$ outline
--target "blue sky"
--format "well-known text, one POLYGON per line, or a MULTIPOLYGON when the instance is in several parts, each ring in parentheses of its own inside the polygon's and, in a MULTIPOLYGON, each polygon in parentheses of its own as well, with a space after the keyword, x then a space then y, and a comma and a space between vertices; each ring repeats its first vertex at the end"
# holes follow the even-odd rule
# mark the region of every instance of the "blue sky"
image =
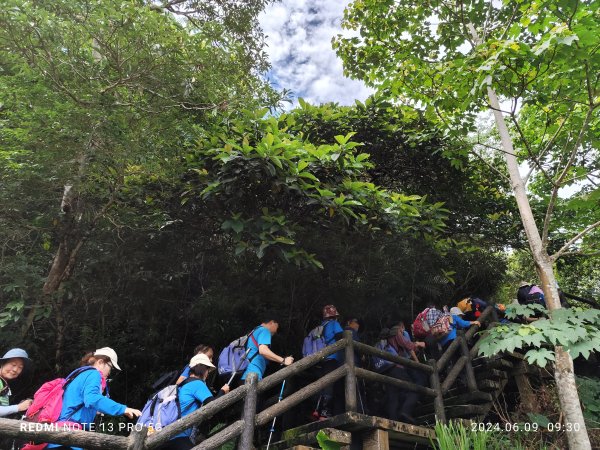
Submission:
POLYGON ((260 23, 266 35, 267 49, 272 67, 270 77, 278 87, 292 90, 295 95, 315 104, 331 101, 343 104, 353 104, 355 99, 363 100, 372 92, 361 81, 351 80, 343 76, 342 62, 331 48, 331 38, 341 32, 341 22, 344 8, 349 2, 345 0, 284 0, 268 6, 260 18, 260 23))

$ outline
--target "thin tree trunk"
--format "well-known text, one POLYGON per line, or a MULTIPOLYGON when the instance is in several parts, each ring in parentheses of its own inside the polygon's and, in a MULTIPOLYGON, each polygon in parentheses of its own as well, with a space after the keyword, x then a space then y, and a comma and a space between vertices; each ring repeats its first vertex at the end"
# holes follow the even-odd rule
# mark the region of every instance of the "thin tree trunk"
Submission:
MULTIPOLYGON (((500 135, 513 190, 538 274, 541 281, 547 306, 550 311, 561 308, 556 281, 553 270, 551 259, 543 245, 529 202, 524 182, 519 172, 518 162, 514 150, 512 140, 500 109, 500 105, 496 93, 492 88, 488 86, 488 97, 494 114, 496 125, 500 135)), ((575 379, 573 364, 570 354, 560 346, 555 346, 555 379, 562 411, 565 418, 566 432, 570 450, 591 450, 591 445, 583 416, 575 379)))

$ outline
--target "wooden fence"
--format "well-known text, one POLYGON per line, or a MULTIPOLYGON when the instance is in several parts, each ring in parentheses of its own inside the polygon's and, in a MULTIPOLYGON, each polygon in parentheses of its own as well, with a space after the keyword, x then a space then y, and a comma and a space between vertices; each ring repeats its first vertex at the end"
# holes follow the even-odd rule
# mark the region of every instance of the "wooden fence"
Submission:
MULTIPOLYGON (((474 326, 465 333, 459 333, 438 361, 430 360, 425 364, 393 355, 362 343, 353 341, 350 331, 344 332, 344 338, 318 352, 282 369, 258 382, 255 374, 248 375, 245 384, 158 431, 150 435, 145 427, 135 427, 128 437, 83 431, 68 431, 48 429, 35 429, 36 424, 10 419, 0 419, 0 435, 38 442, 48 442, 91 449, 144 450, 155 449, 183 431, 201 423, 239 402, 244 401, 242 417, 197 445, 193 450, 204 450, 213 449, 233 439, 240 438, 239 449, 244 450, 253 449, 254 428, 269 423, 276 417, 296 406, 338 380, 344 378, 346 412, 357 412, 357 378, 395 386, 433 399, 435 416, 438 421, 446 422, 444 407, 444 396, 455 383, 461 371, 465 370, 467 385, 470 391, 477 391, 477 383, 471 362, 477 354, 477 342, 469 349, 468 343, 479 329, 474 326), (342 350, 345 352, 345 364, 288 396, 280 402, 257 413, 257 396, 279 385, 287 378, 298 375, 321 362, 328 356, 342 350), (425 373, 429 378, 431 388, 394 378, 355 366, 355 351, 360 354, 376 356, 425 373), (460 355, 442 383, 439 374, 458 351, 460 355)), ((496 321, 495 310, 489 306, 478 319, 491 325, 496 321)))

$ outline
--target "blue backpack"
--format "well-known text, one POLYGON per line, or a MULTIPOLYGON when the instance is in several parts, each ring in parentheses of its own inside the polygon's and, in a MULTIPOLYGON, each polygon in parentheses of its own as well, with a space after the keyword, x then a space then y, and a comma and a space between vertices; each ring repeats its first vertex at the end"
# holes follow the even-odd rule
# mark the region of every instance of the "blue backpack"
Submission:
POLYGON ((323 322, 318 326, 312 329, 309 333, 305 338, 303 342, 302 353, 304 357, 314 354, 326 347, 331 343, 326 342, 324 337, 325 327, 333 320, 328 320, 323 322))
POLYGON ((170 424, 181 418, 181 408, 179 398, 179 389, 189 382, 198 381, 202 381, 197 378, 188 378, 182 382, 179 386, 175 385, 170 385, 162 389, 152 396, 146 403, 138 420, 137 424, 143 425, 149 428, 149 433, 153 433, 160 430, 170 424))
POLYGON ((248 347, 248 339, 251 338, 254 344, 258 349, 259 345, 252 333, 259 327, 257 327, 248 334, 233 341, 226 347, 221 352, 218 359, 218 371, 219 375, 230 375, 233 373, 239 373, 245 371, 248 365, 258 354, 257 352, 250 358, 246 357, 250 350, 248 347))
MULTIPOLYGON (((377 373, 382 373, 393 367, 395 363, 382 358, 377 356, 372 357, 374 369, 377 373)), ((386 340, 379 340, 375 346, 378 349, 390 353, 395 356, 399 356, 397 352, 386 340)))

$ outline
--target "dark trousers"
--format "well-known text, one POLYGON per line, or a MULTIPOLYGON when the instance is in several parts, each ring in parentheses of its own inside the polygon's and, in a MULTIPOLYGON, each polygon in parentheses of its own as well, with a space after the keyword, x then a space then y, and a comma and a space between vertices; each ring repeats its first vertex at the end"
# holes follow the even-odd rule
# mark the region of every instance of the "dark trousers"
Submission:
MULTIPOLYGON (((343 378, 324 388, 321 394, 321 403, 320 407, 321 411, 326 411, 331 415, 335 415, 342 414, 345 409, 344 380, 343 378)), ((332 372, 341 366, 340 362, 334 359, 324 361, 322 368, 322 377, 332 372)))
MULTIPOLYGON (((408 416, 412 416, 416 404, 418 400, 418 394, 414 392, 402 389, 398 387, 390 385, 386 386, 387 392, 386 413, 389 419, 394 420, 400 419, 401 414, 408 416)), ((396 366, 386 372, 385 375, 404 381, 411 382, 412 381, 407 370, 396 366)))

